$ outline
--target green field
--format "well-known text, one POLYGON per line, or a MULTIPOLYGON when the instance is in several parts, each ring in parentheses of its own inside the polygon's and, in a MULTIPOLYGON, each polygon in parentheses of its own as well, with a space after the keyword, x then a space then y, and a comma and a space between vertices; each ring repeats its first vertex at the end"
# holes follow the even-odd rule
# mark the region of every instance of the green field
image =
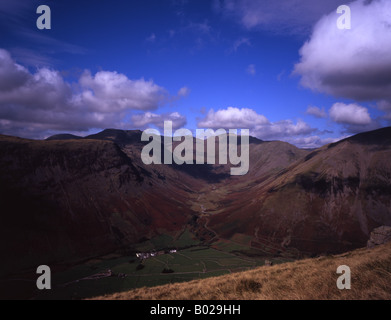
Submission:
POLYGON ((135 256, 124 256, 112 255, 91 260, 60 273, 53 274, 52 283, 52 290, 46 292, 36 298, 71 299, 79 299, 128 290, 141 287, 148 287, 221 275, 233 272, 241 271, 263 265, 265 257, 248 257, 231 253, 232 250, 243 249, 243 246, 233 245, 219 245, 214 248, 208 246, 194 245, 200 243, 193 239, 190 231, 186 230, 176 238, 168 235, 163 235, 150 240, 136 248, 139 249, 156 250, 174 246, 186 248, 174 253, 160 255, 143 260, 142 264, 135 256), (112 270, 113 276, 97 279, 82 279, 104 271, 112 270), (117 274, 124 274, 127 276, 120 278, 117 274), (163 273, 164 269, 169 271, 171 273, 163 273))
POLYGON ((176 237, 171 235, 163 234, 155 237, 149 240, 136 245, 135 244, 135 249, 141 252, 145 252, 153 250, 159 250, 167 248, 180 248, 192 246, 200 244, 200 241, 194 238, 190 231, 187 228, 176 237))

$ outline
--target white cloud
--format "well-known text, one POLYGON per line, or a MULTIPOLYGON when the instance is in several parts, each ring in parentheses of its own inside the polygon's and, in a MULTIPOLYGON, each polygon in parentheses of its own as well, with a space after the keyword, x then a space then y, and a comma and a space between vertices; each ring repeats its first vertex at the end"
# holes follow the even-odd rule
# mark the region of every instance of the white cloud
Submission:
POLYGON ((186 123, 186 117, 182 115, 177 112, 162 114, 156 114, 149 112, 142 114, 132 115, 132 123, 136 128, 144 129, 151 125, 154 125, 162 130, 164 126, 164 121, 171 121, 173 129, 176 129, 184 127, 186 123))
POLYGON ((264 140, 275 140, 279 139, 284 140, 288 139, 293 136, 297 136, 309 134, 318 130, 312 128, 306 123, 299 119, 296 124, 290 120, 284 120, 272 123, 263 115, 258 114, 256 111, 246 108, 241 109, 233 107, 229 107, 226 109, 221 109, 217 111, 211 110, 209 111, 204 119, 199 120, 198 127, 203 128, 220 129, 218 128, 229 129, 250 129, 250 134, 264 140))
POLYGON ((88 106, 91 110, 95 110, 101 112, 110 112, 121 111, 129 109, 144 110, 150 110, 157 109, 160 103, 167 98, 167 92, 161 87, 150 81, 145 81, 144 79, 134 80, 128 79, 125 75, 115 72, 105 71, 101 71, 92 76, 90 72, 86 71, 82 75, 79 80, 80 85, 83 91, 77 98, 78 102, 88 106))
POLYGON ((229 107, 226 109, 221 109, 216 112, 212 109, 208 112, 205 118, 198 122, 198 127, 203 128, 220 129, 218 128, 235 129, 241 129, 239 128, 247 129, 252 128, 256 125, 261 125, 269 123, 265 116, 257 114, 254 110, 246 108, 241 109, 233 107, 229 107))
POLYGON ((0 49, 0 91, 5 91, 24 84, 28 80, 29 76, 27 69, 22 66, 15 63, 12 59, 8 51, 0 49))
POLYGON ((301 84, 313 90, 360 101, 371 100, 391 99, 391 0, 358 0, 349 4, 352 16, 352 26, 350 30, 339 30, 336 23, 339 16, 335 10, 323 18, 316 24, 311 37, 303 46, 300 51, 301 59, 299 63, 295 65, 294 73, 301 76, 301 84))
POLYGON ((332 120, 338 123, 346 124, 359 125, 369 125, 372 121, 367 108, 354 104, 335 103, 331 108, 329 112, 330 116, 332 120))
POLYGON ((252 130, 252 133, 257 137, 264 140, 282 140, 287 141, 294 136, 308 135, 318 130, 317 129, 311 128, 308 124, 301 120, 299 120, 295 123, 291 120, 283 120, 272 123, 267 123, 269 124, 255 126, 252 130))
POLYGON ((307 111, 306 109, 306 114, 311 115, 317 118, 325 118, 327 117, 327 113, 325 112, 324 108, 320 109, 319 107, 313 106, 308 106, 307 111))
POLYGON ((352 104, 336 103, 329 109, 330 118, 337 123, 342 124, 345 129, 344 133, 358 133, 378 129, 382 125, 376 120, 371 119, 370 115, 367 108, 361 106, 353 103, 352 104))
POLYGON ((247 67, 246 72, 251 75, 255 75, 256 73, 256 68, 254 64, 251 64, 247 67))
MULTIPOLYGON (((101 71, 93 75, 89 71, 85 71, 80 77, 78 82, 71 84, 65 81, 58 71, 42 67, 33 73, 13 60, 8 51, 0 49, 0 132, 4 134, 13 134, 25 137, 40 138, 46 135, 45 132, 61 131, 76 132, 87 132, 94 128, 103 129, 108 127, 125 128, 130 129, 127 120, 134 110, 155 110, 162 104, 176 99, 169 96, 165 89, 159 86, 152 81, 145 81, 144 79, 132 80, 126 76, 117 72, 101 71)), ((172 113, 171 118, 176 118, 172 113)))
POLYGON ((18 118, 23 117, 24 114, 33 110, 59 110, 63 105, 67 105, 71 95, 71 91, 70 87, 62 78, 59 72, 45 68, 39 69, 32 75, 27 69, 20 65, 15 63, 8 52, 0 49, 0 117, 9 116, 7 117, 18 118))

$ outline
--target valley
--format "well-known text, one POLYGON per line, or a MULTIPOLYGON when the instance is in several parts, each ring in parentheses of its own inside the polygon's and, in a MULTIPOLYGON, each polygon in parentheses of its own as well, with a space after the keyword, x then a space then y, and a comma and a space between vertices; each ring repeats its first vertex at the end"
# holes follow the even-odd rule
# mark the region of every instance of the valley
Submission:
POLYGON ((21 274, 16 278, 10 278, 8 284, 12 287, 18 288, 13 298, 52 299, 81 299, 146 287, 196 280, 249 270, 265 265, 265 261, 276 264, 294 260, 280 256, 267 256, 264 251, 251 247, 247 237, 237 237, 237 241, 217 240, 210 244, 202 243, 196 240, 187 229, 176 238, 165 234, 156 237, 131 248, 127 254, 121 253, 114 253, 84 261, 75 265, 62 265, 54 266, 55 271, 52 278, 52 289, 42 292, 36 289, 34 279, 30 273, 21 274), (148 258, 136 258, 136 251, 148 252, 148 258), (179 248, 172 253, 168 248, 179 248))
POLYGON ((250 137, 250 166, 248 174, 241 176, 229 176, 230 165, 145 165, 141 160, 142 141, 141 132, 109 129, 85 138, 66 135, 55 136, 43 141, 0 136, 0 199, 2 207, 0 230, 0 252, 5 261, 0 268, 0 284, 8 296, 22 292, 25 296, 40 298, 34 288, 35 270, 38 265, 47 264, 53 268, 53 282, 58 289, 51 293, 52 297, 80 299, 143 287, 193 280, 252 269, 271 261, 275 264, 325 255, 338 254, 366 246, 370 232, 378 226, 391 225, 390 199, 391 189, 391 128, 384 128, 351 137, 315 150, 304 150, 281 141, 264 141, 250 137), (140 263, 134 255, 138 252, 149 252, 170 249, 179 251, 150 258, 140 263), (93 277, 101 273, 106 275, 109 268, 113 276, 93 277))

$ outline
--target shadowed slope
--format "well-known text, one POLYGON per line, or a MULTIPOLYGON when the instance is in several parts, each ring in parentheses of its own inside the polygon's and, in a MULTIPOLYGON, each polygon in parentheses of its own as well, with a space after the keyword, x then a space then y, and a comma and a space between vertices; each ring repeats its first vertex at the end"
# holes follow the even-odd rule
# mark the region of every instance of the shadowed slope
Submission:
POLYGON ((247 183, 246 177, 239 178, 230 189, 228 205, 220 204, 221 212, 211 217, 209 226, 222 236, 228 238, 238 232, 253 236, 254 245, 262 248, 264 238, 277 244, 280 249, 274 252, 282 251, 289 247, 298 249, 308 254, 316 254, 328 252, 341 252, 364 245, 372 229, 381 225, 391 225, 390 199, 391 187, 391 129, 385 128, 378 131, 360 134, 336 144, 328 145, 314 151, 277 173, 258 180, 259 184, 247 183))
POLYGON ((6 262, 1 264, 0 273, 17 272, 22 269, 42 264, 81 259, 110 252, 136 242, 143 237, 156 235, 161 230, 180 230, 192 216, 192 211, 185 206, 186 194, 179 184, 166 185, 153 174, 144 170, 121 150, 119 146, 111 141, 91 140, 86 139, 70 140, 37 141, 0 136, 0 192, 1 196, 0 253, 2 257, 7 257, 6 262), (167 197, 169 191, 171 196, 167 197))

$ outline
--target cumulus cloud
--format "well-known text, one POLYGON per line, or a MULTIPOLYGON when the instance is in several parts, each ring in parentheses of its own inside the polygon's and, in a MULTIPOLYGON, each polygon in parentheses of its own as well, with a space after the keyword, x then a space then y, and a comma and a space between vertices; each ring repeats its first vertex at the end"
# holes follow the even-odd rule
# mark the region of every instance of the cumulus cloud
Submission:
POLYGON ((305 121, 299 120, 295 123, 291 120, 284 120, 276 122, 271 122, 264 116, 249 108, 241 108, 229 107, 226 109, 222 109, 215 111, 212 109, 209 111, 204 119, 199 120, 198 127, 203 128, 220 129, 218 128, 231 129, 250 129, 250 134, 264 140, 271 140, 278 139, 285 140, 290 138, 288 137, 310 134, 318 130, 310 127, 305 121))
POLYGON ((307 111, 306 109, 306 114, 311 115, 317 118, 325 118, 327 117, 327 113, 325 112, 324 108, 320 109, 319 107, 313 106, 308 106, 307 111))
POLYGON ((372 120, 370 116, 367 108, 354 104, 335 103, 331 108, 329 112, 332 120, 338 123, 348 124, 361 125, 365 125, 370 124, 372 120))
POLYGON ((80 77, 77 83, 67 83, 58 71, 47 68, 40 68, 33 73, 13 60, 8 51, 0 49, 0 132, 4 134, 16 134, 25 137, 42 137, 47 132, 59 131, 86 132, 93 128, 100 129, 109 127, 124 128, 130 128, 126 118, 135 110, 147 111, 156 109, 162 104, 172 99, 164 89, 153 82, 142 79, 132 80, 120 73, 108 71, 101 71, 93 75, 89 71, 85 71, 80 77))
POLYGON ((221 109, 216 111, 216 112, 212 109, 208 112, 205 118, 198 122, 198 127, 203 128, 220 129, 218 128, 235 129, 240 129, 238 128, 248 129, 253 127, 256 125, 262 125, 270 123, 265 116, 257 114, 254 110, 247 108, 243 108, 241 109, 233 107, 229 107, 226 109, 221 109))
POLYGON ((298 120, 295 124, 292 120, 282 120, 275 122, 266 124, 266 125, 255 126, 252 130, 255 136, 265 140, 282 140, 287 141, 294 136, 298 136, 311 134, 317 131, 317 129, 313 128, 302 120, 298 120))
POLYGON ((301 60, 295 65, 294 73, 301 76, 301 84, 313 90, 360 101, 391 99, 391 22, 390 18, 391 4, 389 0, 358 0, 349 4, 352 17, 352 25, 350 30, 339 30, 336 23, 339 16, 335 10, 320 20, 315 26, 310 40, 306 42, 300 50, 301 60))
POLYGON ((283 33, 306 33, 310 31, 312 25, 325 14, 336 8, 345 1, 341 0, 337 0, 317 1, 315 5, 313 0, 287 0, 281 1, 259 0, 214 0, 214 6, 215 10, 220 13, 237 21, 247 29, 258 28, 283 33))
POLYGON ((336 103, 329 110, 330 117, 334 122, 344 125, 346 133, 356 133, 373 130, 379 128, 380 124, 376 121, 371 118, 367 108, 353 103, 352 104, 336 103))
POLYGON ((182 115, 177 112, 161 114, 156 114, 149 112, 142 114, 132 115, 132 124, 136 127, 141 129, 145 129, 151 125, 154 125, 162 130, 164 126, 164 121, 171 121, 173 129, 181 128, 185 126, 187 122, 186 117, 182 115))
POLYGON ((5 91, 23 85, 28 79, 28 73, 27 69, 15 63, 12 59, 8 51, 0 49, 0 91, 5 91))
POLYGON ((15 63, 8 52, 0 49, 0 117, 15 118, 23 117, 24 113, 34 109, 37 110, 58 110, 63 106, 68 104, 71 97, 71 90, 69 85, 65 83, 59 72, 44 68, 38 69, 33 75, 24 67, 15 63))
POLYGON ((115 72, 105 71, 101 71, 92 76, 89 71, 85 71, 79 79, 79 83, 83 91, 76 99, 87 106, 91 109, 101 112, 105 112, 122 111, 127 109, 146 110, 152 110, 158 108, 159 104, 167 98, 167 94, 165 90, 151 81, 145 81, 144 79, 136 80, 130 80, 125 75, 115 72))

